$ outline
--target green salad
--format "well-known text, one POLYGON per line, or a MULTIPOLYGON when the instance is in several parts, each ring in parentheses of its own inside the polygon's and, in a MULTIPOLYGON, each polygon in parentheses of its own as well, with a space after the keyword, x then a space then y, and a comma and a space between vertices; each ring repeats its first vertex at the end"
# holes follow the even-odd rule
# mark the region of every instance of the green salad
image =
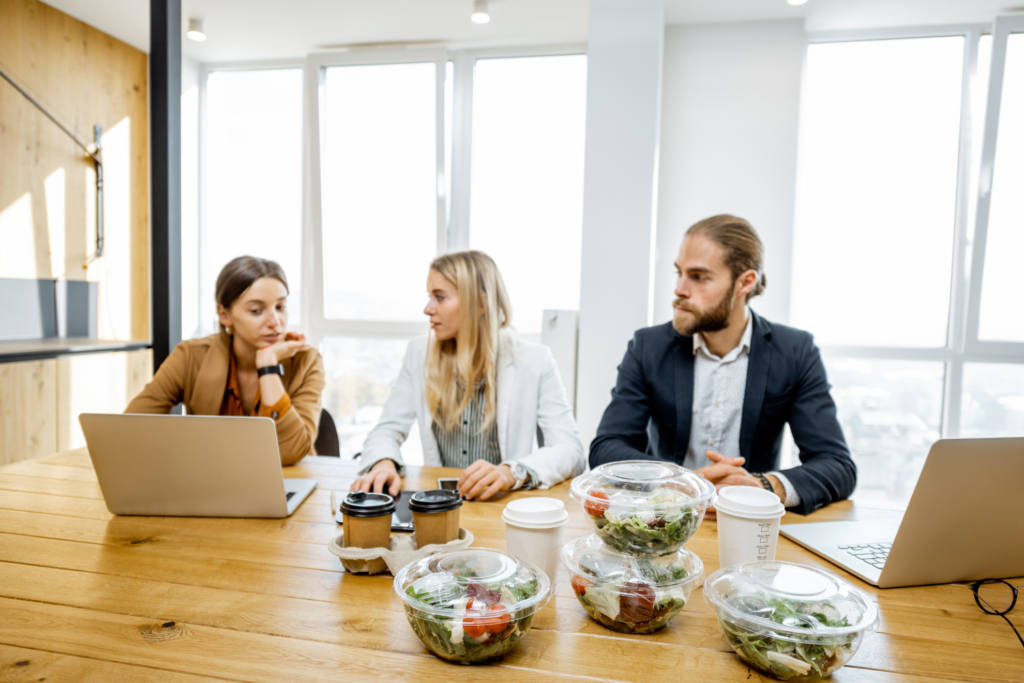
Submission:
MULTIPOLYGON (((689 592, 689 586, 674 586, 663 589, 657 587, 658 583, 677 582, 689 576, 686 568, 681 566, 663 568, 642 560, 638 562, 641 572, 650 580, 632 579, 621 585, 602 583, 596 571, 588 570, 594 581, 575 574, 570 583, 580 603, 592 618, 610 629, 632 633, 651 633, 664 627, 686 604, 689 592)), ((581 566, 582 571, 588 572, 587 567, 581 566)))
POLYGON ((599 537, 611 548, 617 552, 634 555, 665 555, 676 551, 693 535, 701 521, 703 511, 687 505, 689 498, 680 491, 661 487, 648 495, 625 491, 616 493, 609 497, 605 494, 606 504, 602 499, 601 492, 590 492, 592 500, 586 502, 585 509, 592 521, 599 537))
MULTIPOLYGON (((784 680, 797 677, 825 678, 847 663, 856 650, 861 633, 850 633, 838 636, 810 635, 804 638, 769 633, 731 621, 719 614, 720 623, 727 639, 738 655, 754 668, 784 680)), ((802 602, 759 594, 738 596, 729 601, 737 608, 753 616, 771 620, 790 629, 806 629, 809 633, 824 628, 844 628, 850 626, 849 620, 841 615, 830 601, 802 602)))
POLYGON ((686 605, 694 586, 699 585, 704 575, 702 562, 694 553, 683 548, 670 555, 653 558, 624 555, 613 551, 594 534, 569 542, 562 550, 561 561, 571 574, 571 585, 576 597, 591 618, 612 630, 630 633, 651 633, 665 627, 686 605))
POLYGON ((542 592, 548 590, 547 580, 529 572, 505 573, 488 581, 485 560, 483 572, 478 561, 481 551, 474 551, 478 556, 451 557, 442 567, 433 567, 436 573, 424 573, 405 588, 403 602, 410 625, 423 643, 435 654, 444 659, 465 664, 489 662, 506 654, 529 630, 542 592))

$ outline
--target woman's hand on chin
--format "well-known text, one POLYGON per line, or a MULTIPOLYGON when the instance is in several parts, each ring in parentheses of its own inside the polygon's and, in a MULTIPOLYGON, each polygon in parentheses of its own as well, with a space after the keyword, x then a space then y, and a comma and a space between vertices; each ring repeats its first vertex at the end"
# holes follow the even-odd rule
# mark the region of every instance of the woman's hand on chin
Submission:
POLYGON ((390 460, 381 460, 374 465, 369 472, 351 485, 350 491, 363 491, 375 493, 386 493, 394 497, 398 495, 401 490, 402 482, 394 462, 390 460))
POLYGON ((261 349, 257 352, 257 367, 262 367, 276 365, 285 359, 293 357, 298 351, 310 347, 304 334, 289 332, 284 335, 284 339, 275 343, 268 347, 261 349))
POLYGON ((496 466, 482 459, 475 462, 465 469, 457 484, 457 488, 466 500, 476 499, 481 501, 486 500, 499 492, 511 489, 515 482, 509 468, 502 465, 496 466))

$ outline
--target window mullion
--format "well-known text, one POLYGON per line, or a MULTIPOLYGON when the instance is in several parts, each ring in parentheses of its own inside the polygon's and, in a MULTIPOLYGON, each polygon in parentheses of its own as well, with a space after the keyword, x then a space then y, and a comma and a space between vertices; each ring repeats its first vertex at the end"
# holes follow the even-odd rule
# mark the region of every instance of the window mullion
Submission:
POLYGON ((462 51, 454 54, 454 73, 452 139, 451 221, 448 238, 447 249, 451 251, 469 248, 470 188, 471 161, 473 78, 475 55, 469 52, 462 51))

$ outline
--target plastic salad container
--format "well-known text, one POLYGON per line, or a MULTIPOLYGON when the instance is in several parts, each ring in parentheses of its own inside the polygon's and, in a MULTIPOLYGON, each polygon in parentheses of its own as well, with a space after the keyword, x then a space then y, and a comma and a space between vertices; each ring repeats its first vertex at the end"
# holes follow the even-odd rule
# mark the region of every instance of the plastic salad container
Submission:
POLYGON ((689 599, 692 589, 699 584, 704 575, 703 563, 695 554, 683 548, 672 554, 654 558, 634 557, 611 552, 595 534, 573 540, 562 549, 561 562, 570 572, 573 591, 582 606, 594 620, 613 630, 630 633, 650 633, 661 629, 681 611, 689 599))
POLYGON ((715 488, 710 482, 691 471, 672 463, 651 461, 623 461, 603 465, 572 481, 570 495, 583 504, 586 514, 602 541, 617 552, 638 556, 659 556, 674 553, 691 537, 701 523, 705 510, 714 502, 715 488))
POLYGON ((434 654, 444 659, 464 664, 481 663, 497 659, 506 654, 529 630, 534 614, 546 604, 551 594, 551 584, 545 573, 535 566, 499 551, 475 548, 469 548, 431 555, 401 569, 394 581, 394 593, 405 608, 409 622, 419 638, 434 654))
POLYGON ((862 592, 833 575, 810 567, 777 561, 763 561, 743 564, 720 570, 709 576, 704 586, 704 599, 715 611, 727 639, 739 657, 753 668, 781 679, 815 680, 828 677, 852 659, 866 635, 876 630, 878 619, 877 608, 862 592))

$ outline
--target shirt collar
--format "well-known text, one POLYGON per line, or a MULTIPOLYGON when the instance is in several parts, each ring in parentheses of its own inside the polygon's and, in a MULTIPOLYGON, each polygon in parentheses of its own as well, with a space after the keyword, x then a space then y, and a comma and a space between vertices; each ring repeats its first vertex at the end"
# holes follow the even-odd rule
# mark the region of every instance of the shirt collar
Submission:
MULTIPOLYGON (((727 354, 722 360, 732 360, 744 351, 749 353, 752 337, 753 317, 752 313, 748 310, 748 320, 742 337, 739 345, 727 354)), ((696 356, 699 350, 703 350, 706 355, 711 358, 717 358, 707 347, 702 334, 698 332, 693 335, 693 352, 696 356)))

